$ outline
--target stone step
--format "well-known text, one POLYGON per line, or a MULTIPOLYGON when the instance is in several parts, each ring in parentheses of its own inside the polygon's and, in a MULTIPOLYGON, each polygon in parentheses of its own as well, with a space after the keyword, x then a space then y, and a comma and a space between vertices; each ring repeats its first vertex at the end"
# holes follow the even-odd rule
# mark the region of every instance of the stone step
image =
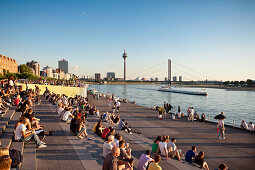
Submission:
POLYGON ((0 121, 0 128, 1 138, 2 146, 8 147, 8 148, 10 147, 13 136, 14 129, 15 125, 17 122, 20 116, 20 115, 18 112, 16 115, 14 110, 9 110, 6 114, 0 121), (12 121, 13 116, 14 118, 12 121))
POLYGON ((23 161, 21 165, 21 169, 26 170, 35 170, 37 169, 36 162, 36 148, 34 144, 35 143, 30 143, 32 144, 26 144, 25 147, 23 155, 23 161))
MULTIPOLYGON (((98 137, 89 133, 89 137, 93 138, 91 139, 93 140, 83 139, 78 139, 78 137, 73 135, 70 131, 70 124, 64 123, 66 122, 61 122, 60 125, 63 130, 65 134, 68 138, 74 149, 75 150, 78 157, 81 161, 85 169, 87 170, 102 169, 103 161, 102 155, 102 151, 100 152, 101 147, 102 149, 102 143, 96 142, 97 141, 103 142, 99 140, 102 139, 98 137)), ((91 128, 87 127, 87 131, 89 131, 89 129, 91 128)))

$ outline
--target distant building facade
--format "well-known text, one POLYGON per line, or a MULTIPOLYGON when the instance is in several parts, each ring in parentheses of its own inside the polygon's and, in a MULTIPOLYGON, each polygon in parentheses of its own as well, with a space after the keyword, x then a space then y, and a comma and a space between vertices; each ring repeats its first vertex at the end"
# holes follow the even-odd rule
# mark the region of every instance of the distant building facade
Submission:
POLYGON ((0 73, 3 74, 3 70, 5 69, 7 73, 8 70, 10 73, 17 73, 18 71, 18 63, 17 65, 16 60, 6 56, 0 54, 0 73))
POLYGON ((177 76, 174 76, 173 78, 173 82, 176 82, 177 80, 177 76))
POLYGON ((115 72, 107 72, 107 76, 106 74, 107 79, 112 79, 110 80, 115 79, 115 72))
POLYGON ((182 82, 182 76, 179 76, 179 82, 182 82))
POLYGON ((63 60, 58 61, 58 68, 59 68, 65 72, 66 73, 68 73, 68 60, 67 62, 64 58, 63 60))
POLYGON ((95 73, 95 81, 97 81, 101 80, 101 74, 99 73, 95 73))
POLYGON ((49 77, 53 78, 53 71, 54 69, 50 67, 47 66, 43 68, 42 75, 41 76, 45 77, 49 77))
POLYGON ((33 74, 37 76, 40 76, 40 66, 38 62, 33 60, 31 62, 27 62, 26 65, 33 69, 33 74))

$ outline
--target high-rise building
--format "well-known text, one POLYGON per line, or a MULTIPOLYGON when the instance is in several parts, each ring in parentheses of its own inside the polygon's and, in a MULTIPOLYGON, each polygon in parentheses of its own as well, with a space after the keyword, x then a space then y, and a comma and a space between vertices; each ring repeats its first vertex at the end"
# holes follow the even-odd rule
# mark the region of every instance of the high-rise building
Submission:
POLYGON ((115 72, 107 72, 107 76, 106 74, 107 79, 115 79, 115 72))
POLYGON ((64 58, 63 60, 58 61, 58 68, 59 68, 65 72, 66 73, 68 73, 68 60, 67 62, 64 58))
POLYGON ((99 73, 95 73, 95 81, 97 81, 101 80, 101 74, 99 73))
POLYGON ((15 59, 10 58, 6 56, 4 56, 0 54, 0 73, 3 74, 3 70, 7 71, 5 72, 9 71, 11 73, 17 73, 18 71, 18 64, 17 64, 15 59))
POLYGON ((33 69, 33 74, 37 76, 40 76, 40 66, 38 62, 33 60, 31 62, 27 62, 26 65, 33 69))
POLYGON ((177 76, 174 76, 173 78, 173 82, 176 82, 177 80, 177 76))
POLYGON ((182 82, 182 76, 179 76, 179 82, 182 82))

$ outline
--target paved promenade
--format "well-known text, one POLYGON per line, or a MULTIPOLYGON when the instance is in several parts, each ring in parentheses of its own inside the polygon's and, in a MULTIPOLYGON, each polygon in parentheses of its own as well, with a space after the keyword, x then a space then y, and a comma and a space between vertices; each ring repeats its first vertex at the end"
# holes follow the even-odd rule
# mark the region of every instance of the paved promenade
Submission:
MULTIPOLYGON (((138 129, 142 132, 142 136, 147 138, 151 145, 153 140, 159 135, 165 134, 177 139, 177 147, 183 150, 183 154, 194 145, 197 146, 197 151, 205 151, 206 160, 211 170, 212 169, 217 168, 219 164, 226 163, 230 169, 238 169, 243 170, 254 169, 255 155, 255 137, 254 133, 238 129, 234 129, 230 127, 226 127, 226 140, 217 140, 216 124, 212 123, 187 122, 187 118, 183 118, 180 120, 172 120, 169 118, 162 120, 157 119, 157 112, 145 107, 140 106, 128 103, 121 103, 120 110, 120 117, 125 119, 131 127, 138 129)), ((89 102, 99 108, 100 112, 111 111, 106 99, 101 98, 98 100, 93 100, 89 95, 89 102)), ((132 152, 136 156, 140 155, 143 151, 137 148, 132 152)), ((161 162, 162 167, 169 167, 169 164, 166 164, 166 160, 161 162)), ((135 140, 130 140, 131 146, 140 142, 135 140)))
MULTIPOLYGON (((239 169, 241 170, 252 169, 255 161, 255 137, 254 133, 247 132, 237 129, 226 127, 226 140, 218 140, 217 137, 215 124, 211 123, 188 122, 185 118, 181 120, 172 120, 168 119, 162 120, 157 120, 157 112, 145 107, 127 103, 121 103, 120 112, 121 118, 125 118, 129 125, 140 130, 143 134, 135 134, 131 135, 123 131, 119 132, 130 145, 132 149, 132 154, 135 159, 135 166, 137 166, 138 160, 141 154, 147 149, 151 149, 151 146, 156 136, 166 134, 177 139, 177 147, 183 150, 184 154, 192 145, 196 145, 199 151, 204 151, 206 155, 206 161, 208 162, 210 169, 214 169, 221 163, 226 163, 230 169, 239 169)), ((45 141, 49 147, 41 149, 36 149, 35 157, 36 161, 35 167, 31 167, 31 169, 47 170, 56 169, 72 169, 101 170, 103 165, 102 152, 103 140, 95 135, 92 131, 93 126, 97 120, 95 117, 88 117, 86 124, 88 133, 92 140, 83 139, 81 140, 71 134, 69 128, 69 124, 59 121, 55 112, 56 107, 44 100, 41 106, 36 106, 35 111, 37 112, 36 116, 41 119, 41 124, 46 125, 46 130, 54 130, 53 136, 46 136, 45 141)), ((160 163, 162 169, 181 170, 197 169, 194 167, 171 159, 167 162, 164 158, 160 163)), ((101 113, 112 110, 108 107, 107 99, 94 100, 89 95, 89 103, 98 107, 101 113)), ((26 143, 25 148, 25 152, 31 155, 30 151, 31 145, 26 143)), ((25 157, 24 160, 26 164, 32 161, 29 157, 25 157)), ((104 123, 105 126, 109 126, 109 123, 104 123)))

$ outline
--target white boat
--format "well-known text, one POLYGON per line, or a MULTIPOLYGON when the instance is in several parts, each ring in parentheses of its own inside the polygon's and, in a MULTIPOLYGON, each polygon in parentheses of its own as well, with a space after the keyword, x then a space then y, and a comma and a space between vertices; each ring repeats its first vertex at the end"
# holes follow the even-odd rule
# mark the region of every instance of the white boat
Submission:
POLYGON ((157 90, 159 91, 167 92, 178 93, 184 94, 197 95, 202 95, 207 96, 208 94, 208 93, 204 91, 199 91, 201 92, 197 91, 188 91, 180 90, 172 89, 168 87, 162 87, 157 90))

